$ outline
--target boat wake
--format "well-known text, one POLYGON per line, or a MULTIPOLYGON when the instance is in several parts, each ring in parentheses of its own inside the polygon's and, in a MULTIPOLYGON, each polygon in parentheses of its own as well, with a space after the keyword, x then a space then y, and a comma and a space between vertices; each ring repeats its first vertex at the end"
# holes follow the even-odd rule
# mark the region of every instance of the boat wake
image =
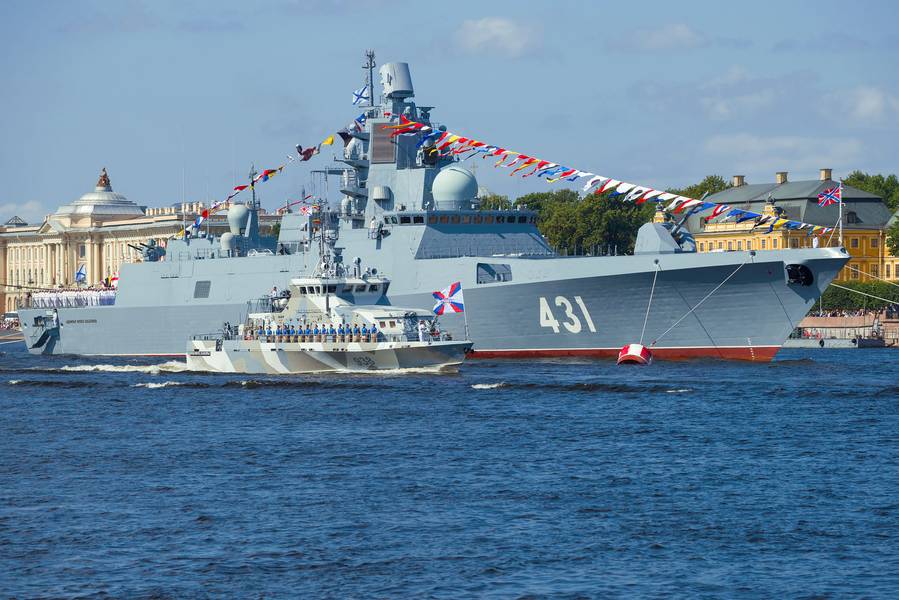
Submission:
POLYGON ((108 364, 90 365, 66 365, 55 370, 63 372, 99 372, 122 373, 141 373, 155 375, 162 373, 178 373, 190 371, 185 363, 177 361, 169 361, 169 362, 153 365, 112 365, 108 364))
POLYGON ((470 386, 473 389, 477 390, 496 389, 506 387, 509 385, 504 382, 497 383, 484 383, 474 384, 470 386))

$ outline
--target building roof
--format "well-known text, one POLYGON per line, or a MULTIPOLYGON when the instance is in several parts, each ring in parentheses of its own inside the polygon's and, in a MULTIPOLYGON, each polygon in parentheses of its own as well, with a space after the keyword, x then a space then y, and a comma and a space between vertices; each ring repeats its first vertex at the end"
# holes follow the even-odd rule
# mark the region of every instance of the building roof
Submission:
POLYGON ((100 177, 93 192, 88 192, 73 202, 59 207, 53 216, 81 216, 90 215, 101 219, 144 216, 144 212, 142 208, 122 195, 113 191, 105 167, 101 172, 100 177))
MULTIPOLYGON (((836 203, 825 207, 818 206, 818 194, 827 189, 837 186, 839 182, 828 179, 790 182, 782 183, 746 184, 730 188, 707 197, 707 201, 724 204, 762 214, 769 195, 777 207, 783 209, 785 218, 832 228, 836 224, 839 214, 839 207, 836 203)), ((844 227, 858 229, 883 229, 892 217, 892 213, 880 197, 844 184, 842 193, 844 217, 844 227), (854 213, 854 217, 849 217, 849 213, 854 213)), ((700 223, 701 215, 690 217, 688 224, 690 230, 696 232, 701 230, 700 223)))
POLYGON ((25 227, 29 224, 18 216, 14 216, 5 223, 4 227, 25 227))

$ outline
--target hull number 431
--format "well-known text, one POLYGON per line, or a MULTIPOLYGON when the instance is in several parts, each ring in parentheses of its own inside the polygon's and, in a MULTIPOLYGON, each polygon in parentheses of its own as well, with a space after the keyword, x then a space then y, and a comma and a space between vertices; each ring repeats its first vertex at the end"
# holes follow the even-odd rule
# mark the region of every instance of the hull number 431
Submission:
MULTIPOLYGON (((563 312, 561 325, 569 332, 576 334, 582 331, 582 321, 575 313, 575 309, 571 302, 564 296, 557 296, 554 300, 554 305, 563 312)), ((540 326, 550 328, 556 333, 560 333, 560 321, 556 319, 548 301, 545 297, 539 297, 539 320, 540 326)), ((588 310, 580 296, 574 296, 574 300, 589 331, 595 333, 596 329, 588 310)))

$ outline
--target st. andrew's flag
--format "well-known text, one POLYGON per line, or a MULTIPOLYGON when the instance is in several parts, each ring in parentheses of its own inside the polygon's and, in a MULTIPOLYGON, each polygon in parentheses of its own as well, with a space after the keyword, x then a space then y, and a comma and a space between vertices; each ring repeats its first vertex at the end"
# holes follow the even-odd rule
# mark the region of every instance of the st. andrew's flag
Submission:
POLYGON ((86 271, 85 264, 81 264, 76 272, 74 277, 76 282, 80 283, 86 281, 86 271))
POLYGON ((370 95, 368 91, 368 86, 367 84, 361 88, 354 91, 353 94, 353 100, 352 104, 357 105, 362 102, 368 102, 370 99, 370 95))
POLYGON ((464 311, 464 303, 462 290, 460 282, 456 282, 441 291, 433 292, 433 297, 437 300, 432 312, 438 315, 443 315, 449 307, 450 312, 460 313, 464 311))

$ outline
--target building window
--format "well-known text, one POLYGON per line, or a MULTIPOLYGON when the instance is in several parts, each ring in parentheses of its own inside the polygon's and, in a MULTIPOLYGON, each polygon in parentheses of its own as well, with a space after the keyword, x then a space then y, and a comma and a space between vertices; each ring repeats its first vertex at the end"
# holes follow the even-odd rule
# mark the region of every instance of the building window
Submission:
POLYGON ((879 266, 874 264, 873 263, 870 267, 870 272, 873 277, 879 277, 879 266))
POLYGON ((846 220, 848 224, 854 224, 859 223, 859 220, 857 216, 857 213, 853 211, 849 211, 846 216, 846 220))
POLYGON ((772 240, 772 247, 773 249, 777 249, 778 247, 778 238, 777 240, 776 238, 772 240))
POLYGON ((888 262, 885 265, 885 278, 889 279, 891 276, 891 266, 888 262))
POLYGON ((743 241, 739 240, 737 242, 737 249, 738 251, 742 250, 742 242, 743 241))
POLYGON ((729 240, 728 242, 727 240, 727 249, 728 251, 732 251, 733 249, 733 242, 729 240))
POLYGON ((724 242, 720 241, 718 243, 718 250, 723 249, 723 243, 724 242))
POLYGON ((799 241, 798 239, 792 238, 790 241, 790 247, 794 249, 799 247, 799 241))
POLYGON ((873 249, 877 249, 879 246, 879 242, 878 238, 875 237, 870 239, 870 247, 873 249))
POLYGON ((699 247, 699 249, 701 252, 705 250, 705 244, 704 242, 700 242, 699 247))
POLYGON ((859 239, 857 238, 851 238, 850 241, 850 247, 854 249, 860 248, 859 247, 859 239))
POLYGON ((850 269, 850 278, 853 279, 859 279, 859 271, 856 267, 855 269, 850 269))
POLYGON ((86 257, 86 245, 84 244, 80 244, 78 248, 79 256, 82 259, 86 257))
POLYGON ((746 243, 746 250, 748 251, 752 249, 752 242, 751 240, 747 240, 746 243))
POLYGON ((760 244, 760 248, 764 250, 765 248, 766 250, 767 243, 765 239, 761 239, 760 244))

